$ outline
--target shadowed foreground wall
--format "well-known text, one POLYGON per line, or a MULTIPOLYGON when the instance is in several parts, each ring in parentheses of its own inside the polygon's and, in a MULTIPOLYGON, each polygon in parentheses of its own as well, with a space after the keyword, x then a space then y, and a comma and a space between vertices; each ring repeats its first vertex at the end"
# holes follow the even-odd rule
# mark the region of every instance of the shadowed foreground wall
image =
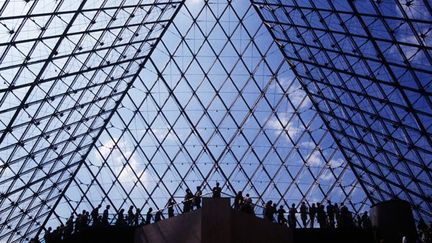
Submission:
POLYGON ((286 228, 243 213, 237 212, 231 209, 229 199, 204 199, 202 209, 153 224, 138 229, 135 234, 135 243, 179 243, 183 242, 192 243, 218 243, 222 242, 227 243, 233 242, 252 243, 264 243, 271 242, 276 243, 280 242, 289 243, 293 242, 292 237, 292 231, 286 228))

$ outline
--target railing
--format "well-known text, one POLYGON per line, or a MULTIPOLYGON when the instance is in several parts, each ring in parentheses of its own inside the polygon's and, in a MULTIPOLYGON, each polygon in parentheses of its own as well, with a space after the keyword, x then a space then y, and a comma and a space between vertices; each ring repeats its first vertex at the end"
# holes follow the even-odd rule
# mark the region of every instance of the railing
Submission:
MULTIPOLYGON (((109 226, 107 225, 128 226, 136 226, 143 225, 165 219, 169 217, 169 209, 173 210, 172 216, 178 215, 184 213, 185 203, 192 204, 190 212, 196 209, 194 202, 194 198, 185 201, 181 201, 177 203, 172 204, 171 206, 167 205, 163 208, 154 211, 150 213, 150 220, 147 220, 147 213, 139 213, 137 220, 135 217, 136 212, 134 212, 134 218, 129 217, 128 212, 124 210, 123 218, 123 222, 119 223, 118 214, 109 214, 108 222, 104 223, 98 220, 99 221, 94 223, 90 215, 85 223, 85 227, 91 226, 102 225, 109 226)), ((257 217, 265 219, 264 215, 265 209, 264 205, 260 205, 256 203, 252 202, 250 205, 250 210, 249 214, 253 214, 257 217)), ((300 219, 301 214, 296 212, 295 217, 295 227, 300 228, 304 227, 300 219)), ((234 209, 234 204, 235 196, 222 192, 222 194, 225 198, 229 198, 231 202, 231 205, 234 209)), ((287 220, 290 212, 286 212, 284 215, 285 222, 282 224, 287 224, 289 219, 287 220)), ((208 197, 213 193, 206 193, 201 196, 201 201, 203 197, 204 198, 208 197)), ((306 227, 311 225, 310 217, 308 216, 306 227)), ((274 213, 271 221, 277 222, 277 218, 274 213)), ((76 232, 76 219, 73 223, 74 232, 76 232)), ((318 224, 314 224, 314 225, 318 226, 318 224)))

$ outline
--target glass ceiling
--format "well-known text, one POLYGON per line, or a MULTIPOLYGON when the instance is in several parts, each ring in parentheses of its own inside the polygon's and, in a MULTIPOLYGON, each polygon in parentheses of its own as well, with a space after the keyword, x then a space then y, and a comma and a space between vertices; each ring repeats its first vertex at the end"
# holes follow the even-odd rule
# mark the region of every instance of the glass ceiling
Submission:
POLYGON ((35 234, 52 213, 55 206, 82 165, 90 150, 115 110, 133 83, 163 33, 182 3, 174 1, 157 1, 151 4, 144 1, 63 1, 45 0, 27 1, 8 0, 0 2, 0 182, 0 242, 13 241, 35 234))
POLYGON ((254 4, 279 46, 314 106, 357 176, 372 203, 396 197, 408 200, 413 206, 417 218, 423 218, 426 222, 432 219, 432 10, 432 4, 429 0, 351 1, 279 1, 255 0, 254 4))
POLYGON ((44 228, 60 224, 72 213, 88 210, 101 203, 112 205, 113 212, 129 206, 163 208, 170 195, 181 201, 188 186, 193 190, 200 184, 207 193, 218 180, 226 193, 232 195, 239 190, 249 193, 259 203, 270 200, 282 205, 331 200, 345 203, 356 213, 367 209, 371 203, 397 196, 411 201, 415 206, 416 218, 431 219, 432 114, 431 109, 432 80, 431 5, 426 1, 305 1, 250 1, 198 0, 111 1, 4 0, 0 4, 0 241, 19 241, 36 235, 44 228))

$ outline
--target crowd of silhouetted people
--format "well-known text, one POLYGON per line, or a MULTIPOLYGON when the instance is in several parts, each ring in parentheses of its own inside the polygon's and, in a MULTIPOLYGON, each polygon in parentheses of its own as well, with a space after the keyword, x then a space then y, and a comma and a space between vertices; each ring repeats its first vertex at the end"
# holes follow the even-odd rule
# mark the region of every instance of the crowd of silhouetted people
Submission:
POLYGON ((419 239, 424 243, 432 243, 432 223, 428 225, 422 220, 420 220, 418 226, 419 239))
MULTIPOLYGON (((329 200, 326 205, 321 203, 313 203, 309 206, 306 202, 302 202, 298 208, 294 203, 286 210, 283 205, 279 206, 271 201, 269 201, 262 206, 254 204, 249 194, 243 195, 243 191, 238 191, 235 196, 233 206, 234 209, 249 214, 256 215, 256 208, 262 208, 262 215, 264 219, 293 228, 299 227, 308 228, 313 228, 319 225, 319 228, 362 229, 372 229, 371 221, 367 213, 353 217, 353 215, 344 204, 331 203, 329 200)), ((118 227, 134 227, 148 224, 159 221, 166 217, 170 218, 175 216, 174 207, 179 204, 171 197, 168 201, 164 209, 155 211, 150 207, 145 215, 141 215, 141 209, 130 206, 126 214, 124 209, 120 209, 115 217, 110 218, 110 205, 106 206, 102 213, 100 213, 102 206, 98 204, 91 212, 84 210, 75 217, 73 213, 65 223, 52 230, 50 226, 45 233, 44 239, 46 243, 57 242, 70 238, 74 235, 84 231, 89 228, 118 227)), ((203 195, 199 185, 194 193, 187 188, 184 198, 182 212, 186 213, 196 209, 200 209, 203 195)), ((423 232, 423 238, 430 239, 431 229, 423 224, 419 226, 419 231, 423 232)), ((218 182, 211 192, 212 198, 221 198, 222 191, 218 182)))
MULTIPOLYGON (((278 208, 276 203, 273 203, 270 199, 263 207, 263 215, 264 219, 281 224, 289 226, 291 228, 295 228, 300 225, 304 228, 315 228, 315 222, 317 222, 320 228, 343 228, 347 229, 354 228, 371 229, 371 222, 367 212, 363 213, 361 216, 359 215, 355 218, 353 218, 352 214, 344 204, 338 205, 337 203, 333 204, 329 201, 327 205, 319 203, 312 203, 310 207, 304 202, 302 202, 298 211, 296 204, 292 204, 287 211, 282 204, 278 208), (299 220, 297 216, 301 216, 299 220)), ((234 201, 234 209, 236 209, 248 213, 254 213, 252 201, 248 193, 244 198, 241 191, 236 194, 234 201)))

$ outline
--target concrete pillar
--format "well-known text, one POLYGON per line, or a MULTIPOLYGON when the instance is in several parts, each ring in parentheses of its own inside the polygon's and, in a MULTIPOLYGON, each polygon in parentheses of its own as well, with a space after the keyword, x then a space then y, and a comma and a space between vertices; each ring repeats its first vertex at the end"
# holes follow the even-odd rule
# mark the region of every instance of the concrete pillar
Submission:
POLYGON ((202 243, 221 243, 219 242, 230 243, 231 241, 232 230, 231 223, 231 217, 230 198, 221 198, 217 199, 207 198, 203 198, 202 216, 201 223, 201 229, 202 243))
POLYGON ((409 242, 414 242, 417 236, 416 231, 416 227, 414 219, 412 213, 410 204, 408 202, 401 200, 391 200, 389 201, 381 202, 371 207, 370 211, 370 215, 372 226, 376 229, 377 239, 384 239, 386 243, 401 243, 403 236, 409 236, 409 242))

